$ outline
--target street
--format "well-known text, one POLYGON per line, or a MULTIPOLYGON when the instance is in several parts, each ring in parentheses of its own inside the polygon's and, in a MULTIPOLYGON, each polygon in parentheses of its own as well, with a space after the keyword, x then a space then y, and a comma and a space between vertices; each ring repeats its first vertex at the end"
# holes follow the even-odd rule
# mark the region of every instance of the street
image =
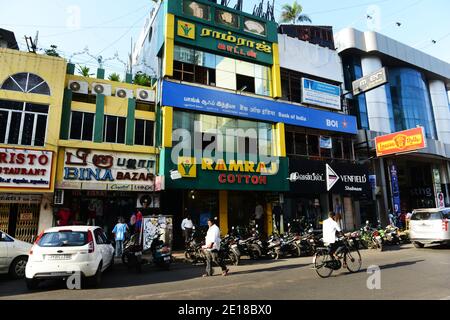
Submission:
POLYGON ((160 271, 150 266, 145 267, 140 275, 128 270, 122 265, 116 265, 114 271, 104 274, 102 288, 77 291, 66 290, 63 283, 51 282, 42 284, 39 290, 32 292, 27 291, 23 280, 15 281, 9 280, 5 277, 0 277, 0 299, 51 300, 107 300, 111 299, 134 300, 194 300, 215 299, 238 300, 265 300, 330 299, 334 300, 363 299, 411 300, 419 299, 450 300, 450 261, 449 248, 436 246, 419 250, 410 245, 406 245, 399 247, 392 247, 383 252, 366 250, 362 251, 363 263, 363 270, 355 275, 343 270, 336 272, 330 279, 320 279, 312 268, 312 258, 308 257, 275 261, 252 261, 244 260, 241 266, 231 268, 230 277, 217 276, 209 278, 200 278, 204 271, 203 267, 176 262, 170 271, 160 271), (381 290, 371 290, 367 289, 367 281, 371 275, 367 273, 367 268, 374 265, 380 266, 381 272, 381 290))

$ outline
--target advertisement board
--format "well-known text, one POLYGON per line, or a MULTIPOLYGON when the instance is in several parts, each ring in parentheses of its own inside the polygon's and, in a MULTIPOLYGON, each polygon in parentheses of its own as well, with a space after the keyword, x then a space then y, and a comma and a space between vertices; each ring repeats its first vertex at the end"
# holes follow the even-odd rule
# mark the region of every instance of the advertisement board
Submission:
POLYGON ((302 103, 306 103, 309 104, 323 107, 336 110, 342 110, 341 87, 322 82, 313 80, 306 78, 302 78, 302 103))
POLYGON ((45 151, 11 148, 0 148, 0 188, 13 189, 21 188, 30 189, 51 189, 51 185, 53 161, 53 152, 49 151, 45 151))
POLYGON ((423 127, 419 127, 412 129, 408 130, 387 135, 376 137, 375 141, 376 145, 377 156, 379 157, 396 154, 410 152, 426 148, 427 147, 426 142, 425 132, 423 127))

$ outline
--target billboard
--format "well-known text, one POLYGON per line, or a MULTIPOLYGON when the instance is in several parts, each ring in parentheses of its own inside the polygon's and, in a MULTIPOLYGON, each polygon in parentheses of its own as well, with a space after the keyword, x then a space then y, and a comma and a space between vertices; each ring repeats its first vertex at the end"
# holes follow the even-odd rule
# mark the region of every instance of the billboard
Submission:
POLYGON ((423 127, 416 128, 383 136, 380 136, 375 139, 377 155, 379 157, 401 153, 405 153, 423 149, 427 147, 426 142, 425 132, 423 127))
POLYGON ((326 83, 313 80, 306 78, 302 78, 302 103, 306 103, 309 104, 323 107, 336 110, 342 110, 341 99, 341 91, 340 87, 326 83))
POLYGON ((382 68, 376 72, 357 80, 353 82, 353 95, 356 96, 366 92, 370 91, 388 83, 388 76, 386 68, 382 68))

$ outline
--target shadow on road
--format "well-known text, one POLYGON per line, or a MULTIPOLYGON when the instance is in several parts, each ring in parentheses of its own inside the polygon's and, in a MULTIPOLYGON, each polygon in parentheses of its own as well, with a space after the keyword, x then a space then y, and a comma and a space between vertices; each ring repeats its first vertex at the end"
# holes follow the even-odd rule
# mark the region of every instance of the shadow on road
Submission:
POLYGON ((234 272, 230 273, 230 276, 237 275, 250 274, 264 272, 268 272, 283 271, 288 270, 301 268, 311 266, 311 264, 294 264, 296 265, 280 266, 264 268, 261 268, 253 270, 242 271, 234 272))

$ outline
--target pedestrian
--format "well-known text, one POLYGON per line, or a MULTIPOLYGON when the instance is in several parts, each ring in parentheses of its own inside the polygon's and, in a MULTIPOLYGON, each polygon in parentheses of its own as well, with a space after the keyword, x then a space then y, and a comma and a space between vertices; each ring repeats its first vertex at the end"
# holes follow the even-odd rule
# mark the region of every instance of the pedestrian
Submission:
POLYGON ((88 207, 88 218, 87 225, 90 226, 95 226, 96 224, 96 219, 97 213, 96 208, 94 202, 95 201, 91 201, 88 207))
POLYGON ((132 236, 135 233, 136 229, 136 214, 137 213, 133 212, 130 218, 129 227, 129 229, 132 236))
POLYGON ((186 244, 188 243, 192 234, 194 225, 190 215, 187 215, 185 219, 182 221, 181 228, 182 229, 186 244))
POLYGON ((255 221, 257 226, 258 224, 258 231, 261 231, 263 227, 264 222, 263 219, 264 213, 264 209, 262 205, 258 202, 255 208, 255 221))
POLYGON ((212 276, 214 272, 212 264, 213 262, 220 266, 222 270, 222 275, 227 276, 230 270, 226 266, 224 260, 220 256, 220 246, 221 242, 220 231, 219 227, 216 224, 214 219, 210 218, 208 221, 209 230, 208 230, 205 241, 206 245, 203 247, 206 258, 207 265, 206 268, 206 274, 203 275, 203 277, 207 277, 212 276))
POLYGON ((406 222, 405 229, 408 230, 409 230, 410 223, 412 216, 413 215, 411 211, 409 211, 406 216, 406 222))
POLYGON ((123 252, 123 245, 125 238, 126 233, 128 229, 128 227, 124 222, 124 220, 121 216, 118 220, 118 222, 114 228, 112 232, 114 234, 115 238, 116 250, 115 255, 118 259, 122 256, 123 252))
POLYGON ((136 233, 140 233, 141 231, 142 224, 143 220, 143 216, 141 211, 138 211, 136 215, 136 226, 135 224, 136 233))

